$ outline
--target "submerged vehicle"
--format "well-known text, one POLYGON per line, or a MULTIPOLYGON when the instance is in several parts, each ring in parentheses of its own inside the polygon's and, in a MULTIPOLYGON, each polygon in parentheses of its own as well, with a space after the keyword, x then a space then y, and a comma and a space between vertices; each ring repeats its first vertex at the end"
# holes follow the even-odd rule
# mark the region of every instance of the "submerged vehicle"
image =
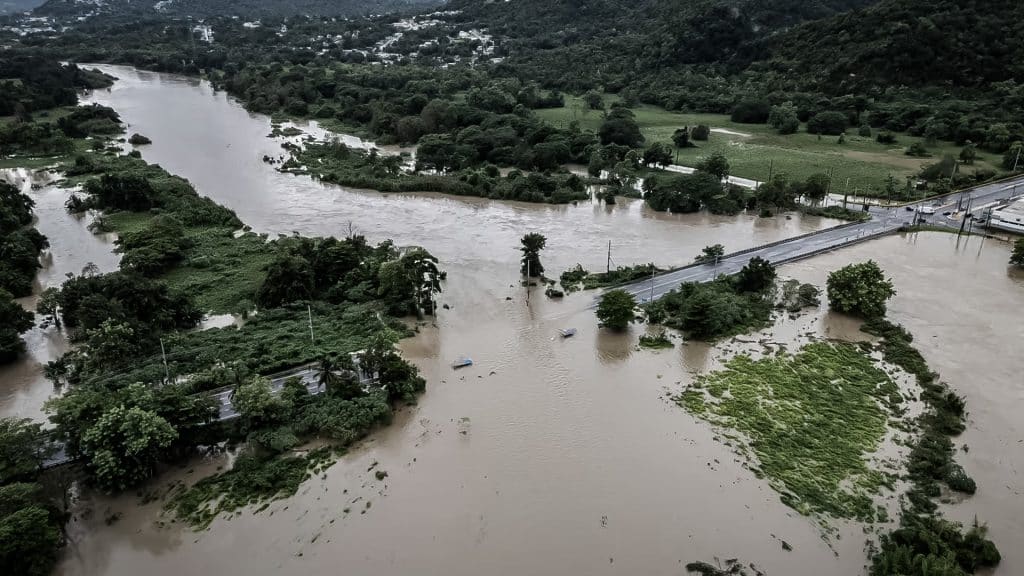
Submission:
POLYGON ((473 359, 466 357, 460 357, 459 359, 452 363, 452 367, 455 369, 461 368, 473 365, 473 359))
POLYGON ((574 328, 568 328, 559 330, 560 335, 564 338, 573 337, 578 331, 574 328))

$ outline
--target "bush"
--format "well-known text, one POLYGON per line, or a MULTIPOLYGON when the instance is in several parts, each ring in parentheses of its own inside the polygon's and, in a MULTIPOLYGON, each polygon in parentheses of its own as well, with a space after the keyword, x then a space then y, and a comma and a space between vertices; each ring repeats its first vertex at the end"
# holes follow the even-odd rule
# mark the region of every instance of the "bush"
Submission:
POLYGON ((920 142, 913 142, 905 151, 905 155, 916 157, 926 157, 931 156, 924 144, 920 142))
POLYGON ((897 142, 895 135, 890 132, 885 131, 879 132, 876 136, 876 141, 881 144, 891 145, 897 142))

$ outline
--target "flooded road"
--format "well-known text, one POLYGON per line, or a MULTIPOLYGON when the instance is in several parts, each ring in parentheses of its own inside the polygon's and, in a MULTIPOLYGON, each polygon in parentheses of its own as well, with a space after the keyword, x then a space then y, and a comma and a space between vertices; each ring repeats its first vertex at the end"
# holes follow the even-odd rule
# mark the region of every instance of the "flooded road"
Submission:
MULTIPOLYGON (((92 220, 91 215, 69 215, 63 206, 72 192, 53 183, 53 176, 45 171, 37 172, 21 169, 0 169, 0 178, 18 187, 35 201, 36 228, 50 241, 50 247, 42 255, 43 266, 37 274, 32 296, 18 300, 29 310, 34 310, 38 296, 45 288, 59 286, 69 273, 78 274, 90 263, 95 265, 100 272, 117 269, 119 256, 112 252, 114 235, 95 235, 87 228, 92 220)), ((53 327, 43 328, 38 325, 23 335, 27 352, 18 362, 0 368, 0 417, 28 418, 39 421, 44 419, 42 404, 54 392, 53 385, 43 376, 42 366, 60 356, 69 348, 64 333, 53 327)))
MULTIPOLYGON (((140 505, 136 496, 91 499, 68 528, 73 540, 57 572, 64 575, 293 574, 622 574, 681 575, 686 561, 736 557, 756 563, 772 575, 862 574, 864 537, 859 525, 839 523, 840 540, 823 541, 817 524, 791 510, 700 422, 664 399, 714 365, 730 345, 690 344, 659 352, 637 350, 638 326, 623 336, 602 332, 586 306, 593 294, 575 294, 558 303, 518 286, 518 239, 527 232, 542 232, 549 240, 542 258, 551 277, 577 263, 603 270, 610 239, 614 266, 645 262, 676 266, 688 262, 706 245, 721 243, 731 251, 815 230, 835 222, 795 216, 791 219, 658 214, 631 200, 615 205, 535 206, 423 194, 387 195, 318 184, 308 178, 277 173, 260 158, 280 153, 266 117, 249 115, 236 103, 195 80, 107 67, 121 81, 88 99, 114 107, 134 131, 154 139, 142 149, 144 158, 190 180, 203 193, 233 209, 258 232, 342 235, 352 226, 375 241, 391 238, 401 245, 422 245, 439 257, 450 274, 440 301, 452 307, 401 346, 428 378, 428 391, 419 402, 289 499, 258 513, 216 520, 208 531, 194 533, 160 515, 160 503, 140 505), (471 355, 476 365, 454 373, 448 364, 460 355, 471 355), (556 338, 558 328, 577 327, 575 339, 556 338), (375 461, 389 475, 381 482, 369 470, 375 461), (102 519, 115 511, 124 515, 110 527, 102 519)), ((900 294, 892 304, 894 317, 914 330, 933 365, 951 380, 969 398, 972 415, 999 412, 1009 421, 1022 391, 1012 388, 1024 367, 981 339, 988 336, 1010 347, 1020 341, 1021 327, 1001 309, 1024 304, 1022 278, 1006 275, 1007 246, 987 244, 979 255, 950 245, 951 235, 888 238, 784 268, 782 273, 823 285, 828 270, 872 256, 894 277, 900 294), (971 293, 986 300, 950 326, 928 332, 928 323, 945 322, 965 308, 959 282, 987 285, 971 293), (980 350, 945 367, 941 362, 961 349, 968 334, 980 350)), ((964 463, 979 482, 979 494, 963 506, 989 521, 1011 567, 1021 565, 1007 541, 1022 532, 999 486, 1016 480, 994 468, 986 473, 985 447, 973 446, 964 463)), ((822 312, 782 323, 781 332, 856 337, 856 323, 822 312)), ((991 415, 989 432, 971 443, 1009 442, 1021 427, 991 415)), ((192 478, 213 471, 212 460, 166 476, 192 478)), ((990 450, 1021 470, 1024 462, 993 444, 990 450)))

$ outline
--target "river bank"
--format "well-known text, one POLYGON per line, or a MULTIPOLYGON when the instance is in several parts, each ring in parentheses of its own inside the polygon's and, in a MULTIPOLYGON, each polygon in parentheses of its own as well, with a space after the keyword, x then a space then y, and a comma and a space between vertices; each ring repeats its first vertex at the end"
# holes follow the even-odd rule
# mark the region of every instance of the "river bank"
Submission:
MULTIPOLYGON (((270 122, 186 79, 121 70, 122 81, 89 97, 115 107, 133 130, 154 138, 143 157, 189 179, 200 192, 229 207, 258 232, 342 235, 350 224, 375 240, 392 237, 400 244, 423 245, 442 260, 450 275, 440 300, 451 307, 400 347, 431 384, 418 406, 400 411, 391 427, 374 435, 297 494, 262 511, 215 520, 208 532, 194 533, 160 515, 161 502, 140 505, 138 497, 97 498, 87 494, 69 530, 72 538, 59 574, 247 572, 322 573, 344 568, 360 574, 426 573, 612 573, 678 574, 688 560, 741 556, 774 574, 860 574, 865 560, 861 525, 843 522, 833 543, 822 540, 818 526, 780 503, 779 496, 715 439, 714 432, 666 399, 700 373, 716 368, 739 344, 688 344, 660 352, 637 350, 638 326, 624 336, 599 330, 589 306, 593 293, 574 294, 557 303, 518 285, 518 237, 533 230, 549 236, 543 262, 553 275, 576 264, 603 270, 610 238, 614 264, 684 264, 711 243, 739 249, 835 224, 818 218, 768 218, 654 214, 638 203, 549 207, 420 194, 392 196, 316 184, 307 178, 279 174, 259 160, 279 143, 265 138, 270 122), (455 374, 448 363, 461 354, 471 354, 477 365, 455 374), (572 326, 580 330, 574 339, 557 339, 557 329, 572 326), (369 469, 375 464, 389 475, 380 481, 369 469), (111 527, 104 524, 109 513, 122 515, 111 527)), ((1014 357, 981 341, 1020 342, 1020 327, 1003 310, 1021 301, 1021 277, 1006 274, 1006 247, 972 238, 960 248, 949 235, 921 234, 886 238, 782 268, 781 273, 823 286, 826 273, 848 262, 874 258, 893 276, 899 292, 890 314, 917 334, 930 363, 968 397, 969 410, 985 409, 1000 426, 974 440, 964 463, 980 487, 961 513, 977 511, 1007 555, 997 574, 1011 574, 1022 564, 1006 537, 1021 533, 1010 493, 998 491, 1005 473, 969 459, 1013 444, 1013 403, 1021 398, 1010 377, 1024 369, 1014 357), (978 293, 987 305, 943 331, 928 332, 928 324, 954 317, 966 285, 949 281, 988 286, 978 293), (976 354, 956 359, 964 379, 954 378, 942 362, 980 325, 976 354), (991 391, 968 390, 977 373, 993 373, 991 391)), ((788 343, 803 333, 854 340, 864 337, 851 319, 821 311, 775 325, 771 339, 788 343)), ((158 484, 212 472, 222 461, 212 458, 171 473, 158 484)))

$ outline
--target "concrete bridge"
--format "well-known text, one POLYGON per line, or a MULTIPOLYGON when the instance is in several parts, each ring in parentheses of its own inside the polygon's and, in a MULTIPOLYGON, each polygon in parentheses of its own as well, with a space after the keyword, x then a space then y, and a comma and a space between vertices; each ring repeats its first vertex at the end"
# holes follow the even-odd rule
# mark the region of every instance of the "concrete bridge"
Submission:
POLYGON ((641 303, 656 300, 685 282, 707 282, 722 274, 735 274, 754 257, 761 257, 776 265, 795 261, 895 232, 924 218, 928 224, 959 228, 962 220, 945 217, 944 212, 953 212, 959 207, 966 209, 969 203, 976 207, 1018 197, 1024 194, 1024 176, 987 184, 941 196, 893 207, 869 206, 870 220, 846 224, 725 255, 715 263, 690 265, 663 273, 650 278, 616 287, 630 293, 641 303), (935 214, 922 215, 918 210, 926 207, 935 214))

